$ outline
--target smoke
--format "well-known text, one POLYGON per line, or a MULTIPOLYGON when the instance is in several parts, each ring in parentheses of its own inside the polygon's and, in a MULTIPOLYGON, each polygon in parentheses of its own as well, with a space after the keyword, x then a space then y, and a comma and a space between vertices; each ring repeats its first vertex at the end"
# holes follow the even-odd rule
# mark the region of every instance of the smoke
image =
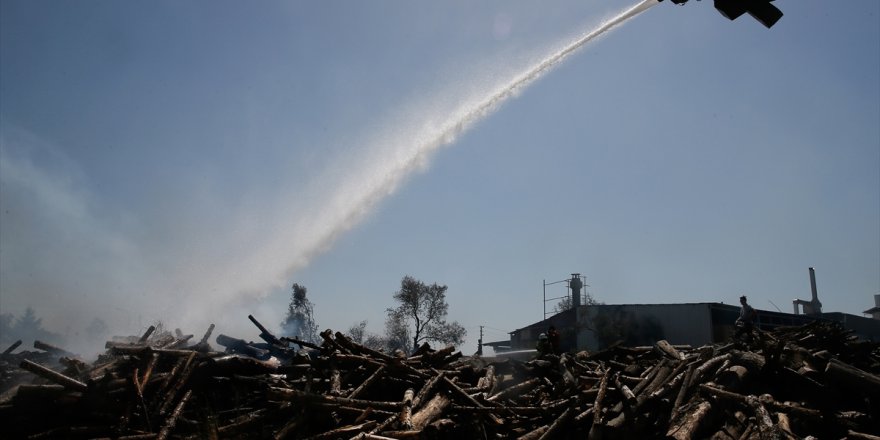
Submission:
POLYGON ((504 72, 493 71, 467 83, 449 83, 434 95, 424 94, 404 111, 331 161, 331 165, 306 182, 284 176, 273 189, 258 188, 232 200, 217 192, 211 183, 162 193, 152 205, 126 204, 99 195, 114 189, 99 186, 77 160, 66 155, 64 146, 53 144, 32 133, 5 124, 0 144, 0 309, 14 311, 32 306, 48 328, 66 333, 71 350, 90 343, 85 327, 99 318, 116 334, 137 334, 160 318, 171 328, 178 326, 188 333, 198 333, 214 322, 226 333, 251 327, 244 318, 250 311, 271 328, 282 316, 273 306, 257 300, 285 288, 294 274, 331 247, 337 239, 367 218, 385 198, 394 193, 414 173, 428 168, 431 157, 566 58, 577 49, 657 2, 645 0, 574 40, 570 40, 521 69, 504 72))

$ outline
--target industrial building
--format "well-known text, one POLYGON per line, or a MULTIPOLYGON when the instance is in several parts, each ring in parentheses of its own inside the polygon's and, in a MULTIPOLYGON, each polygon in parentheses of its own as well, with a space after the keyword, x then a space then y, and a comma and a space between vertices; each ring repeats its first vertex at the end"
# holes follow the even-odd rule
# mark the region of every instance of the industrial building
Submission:
MULTIPOLYGON (((734 324, 740 312, 740 306, 718 303, 581 305, 583 283, 578 274, 574 274, 568 281, 572 307, 538 322, 510 332, 510 340, 486 343, 498 353, 506 351, 534 348, 539 335, 546 332, 552 325, 560 334, 560 350, 599 350, 615 344, 630 346, 650 345, 659 340, 666 340, 672 344, 698 346, 729 341, 734 333, 734 324)), ((775 311, 758 310, 757 327, 766 331, 782 326, 799 326, 816 320, 835 321, 864 340, 880 341, 880 295, 875 296, 876 306, 864 313, 873 315, 873 319, 839 312, 823 313, 817 294, 814 269, 810 267, 812 298, 808 300, 793 300, 794 314, 775 311)))

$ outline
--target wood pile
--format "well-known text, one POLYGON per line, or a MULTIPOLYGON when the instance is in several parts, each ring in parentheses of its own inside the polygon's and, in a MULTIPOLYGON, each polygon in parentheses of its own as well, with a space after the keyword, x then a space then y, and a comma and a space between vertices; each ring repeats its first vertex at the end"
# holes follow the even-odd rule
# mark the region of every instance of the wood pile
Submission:
MULTIPOLYGON (((0 438, 218 439, 235 438, 300 439, 490 439, 644 438, 779 439, 830 438, 877 439, 880 434, 880 349, 877 344, 859 341, 835 324, 822 322, 755 335, 753 342, 691 348, 660 341, 649 347, 615 347, 601 352, 551 355, 525 362, 492 358, 464 357, 450 346, 436 351, 425 345, 410 356, 375 351, 356 343, 340 333, 322 332, 320 346, 288 338, 275 338, 252 318, 265 342, 258 344, 220 335, 225 351, 215 351, 207 342, 213 326, 198 343, 190 345, 191 334, 158 342, 146 335, 130 343, 107 343, 107 352, 91 365, 60 355, 62 368, 50 369, 37 360, 21 359, 18 367, 29 375, 29 383, 16 385, 0 398, 0 438)), ((8 365, 12 355, 9 349, 2 355, 8 365)))

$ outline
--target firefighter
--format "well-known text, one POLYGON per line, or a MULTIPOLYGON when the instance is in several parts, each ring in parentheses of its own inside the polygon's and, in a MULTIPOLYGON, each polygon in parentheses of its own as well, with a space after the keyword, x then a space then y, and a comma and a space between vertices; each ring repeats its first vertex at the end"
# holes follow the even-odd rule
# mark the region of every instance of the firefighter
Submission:
POLYGON ((552 348, 548 339, 547 334, 541 333, 538 338, 537 345, 536 343, 536 348, 539 358, 546 355, 552 353, 552 348))

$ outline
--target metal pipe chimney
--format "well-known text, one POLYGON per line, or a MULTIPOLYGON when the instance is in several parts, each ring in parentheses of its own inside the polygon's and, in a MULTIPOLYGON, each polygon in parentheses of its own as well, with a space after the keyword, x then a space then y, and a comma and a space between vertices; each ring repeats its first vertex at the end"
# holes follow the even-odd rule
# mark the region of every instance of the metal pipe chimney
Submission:
POLYGON ((569 282, 569 286, 571 290, 572 298, 571 305, 572 303, 572 308, 578 308, 581 304, 581 296, 580 291, 583 286, 583 284, 578 273, 573 273, 571 278, 569 282))

